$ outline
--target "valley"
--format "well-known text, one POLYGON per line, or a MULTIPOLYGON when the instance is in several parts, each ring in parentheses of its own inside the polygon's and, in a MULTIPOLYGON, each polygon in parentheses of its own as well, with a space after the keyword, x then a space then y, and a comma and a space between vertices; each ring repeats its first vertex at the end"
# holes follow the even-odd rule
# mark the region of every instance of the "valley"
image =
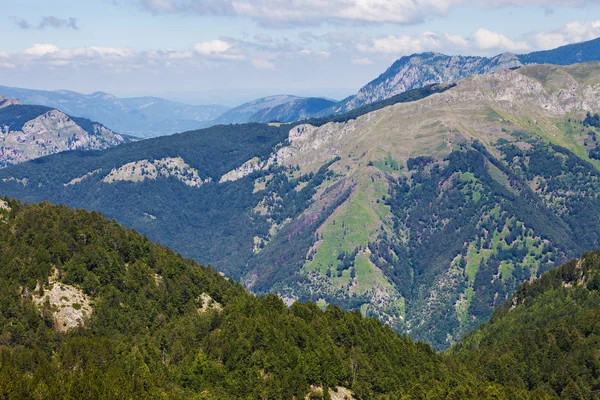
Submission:
POLYGON ((3 1, 0 41, 0 399, 13 400, 590 400, 600 399, 600 19, 600 1, 499 1, 483 2, 412 0, 115 0, 107 1, 3 1))
POLYGON ((258 124, 223 126, 130 144, 94 155, 67 153, 0 171, 2 192, 30 201, 48 200, 102 212, 203 263, 211 264, 257 293, 277 293, 288 302, 313 301, 322 306, 332 303, 359 310, 442 350, 490 317, 493 309, 504 302, 522 282, 588 250, 600 247, 600 238, 587 232, 598 219, 598 160, 594 159, 596 127, 583 124, 588 112, 600 109, 598 63, 569 66, 531 66, 472 77, 415 101, 397 103, 360 115, 276 125, 258 124))

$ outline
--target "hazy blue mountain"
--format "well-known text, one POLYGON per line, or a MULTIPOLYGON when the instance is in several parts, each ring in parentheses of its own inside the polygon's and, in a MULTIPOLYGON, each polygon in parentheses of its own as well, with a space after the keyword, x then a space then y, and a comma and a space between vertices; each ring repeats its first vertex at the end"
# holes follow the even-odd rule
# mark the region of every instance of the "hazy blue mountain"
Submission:
POLYGON ((291 122, 314 117, 321 114, 325 110, 337 103, 332 100, 321 98, 305 98, 289 95, 275 95, 254 100, 243 104, 227 112, 215 120, 212 124, 228 124, 254 122, 259 122, 263 123, 275 121, 282 122, 291 122))
POLYGON ((214 122, 216 124, 225 124, 244 123, 249 122, 252 117, 258 112, 276 107, 294 100, 300 99, 300 97, 289 95, 275 95, 257 99, 243 104, 228 111, 217 118, 214 122))
POLYGON ((266 122, 266 123, 275 121, 280 122, 292 122, 311 118, 320 114, 323 110, 327 109, 336 104, 336 101, 322 98, 304 98, 302 99, 296 99, 272 108, 268 108, 257 112, 250 118, 249 122, 266 122))
POLYGON ((201 128, 207 126, 207 121, 211 121, 228 110, 228 107, 217 105, 203 105, 193 106, 156 97, 145 97, 121 98, 102 92, 96 92, 88 95, 66 90, 50 91, 16 88, 0 86, 0 96, 4 96, 19 99, 22 103, 40 105, 55 108, 69 115, 76 115, 100 122, 111 129, 120 133, 146 138, 201 128))
POLYGON ((546 51, 539 51, 518 56, 520 61, 525 64, 546 64, 567 65, 600 60, 600 37, 594 40, 562 46, 558 48, 546 51))

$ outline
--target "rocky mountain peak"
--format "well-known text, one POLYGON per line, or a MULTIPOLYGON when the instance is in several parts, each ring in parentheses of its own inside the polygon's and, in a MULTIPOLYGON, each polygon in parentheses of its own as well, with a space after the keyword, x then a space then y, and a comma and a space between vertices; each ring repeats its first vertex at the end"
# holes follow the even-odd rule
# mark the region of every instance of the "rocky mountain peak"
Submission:
POLYGON ((12 99, 7 97, 1 96, 0 97, 0 108, 9 107, 7 106, 14 105, 18 105, 22 103, 17 99, 12 99))

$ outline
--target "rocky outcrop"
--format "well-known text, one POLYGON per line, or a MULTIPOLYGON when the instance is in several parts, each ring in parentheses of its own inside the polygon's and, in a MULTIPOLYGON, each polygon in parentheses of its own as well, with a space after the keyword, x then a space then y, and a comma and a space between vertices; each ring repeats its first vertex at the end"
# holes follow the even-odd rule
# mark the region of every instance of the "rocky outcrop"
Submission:
POLYGON ((505 53, 492 58, 468 56, 449 56, 438 53, 423 53, 400 58, 384 73, 361 89, 358 94, 340 103, 332 108, 336 112, 345 112, 369 104, 386 99, 398 94, 434 83, 452 82, 469 76, 488 73, 503 68, 516 67, 522 65, 517 56, 512 53, 505 53))
POLYGON ((49 284, 44 286, 38 286, 32 296, 32 300, 38 307, 43 317, 53 318, 54 328, 59 332, 66 332, 72 329, 85 326, 86 322, 93 312, 90 299, 82 290, 76 287, 62 283, 58 279, 58 274, 57 271, 49 278, 49 284))
POLYGON ((0 96, 0 109, 3 108, 13 105, 20 105, 21 103, 19 100, 15 99, 10 99, 6 97, 0 96))
POLYGON ((153 161, 143 160, 128 163, 118 168, 113 169, 102 181, 106 183, 114 183, 120 181, 141 182, 145 180, 155 180, 159 177, 174 177, 186 185, 192 187, 199 187, 212 180, 209 178, 203 180, 199 175, 198 171, 190 166, 180 157, 174 158, 165 158, 153 161))
POLYGON ((69 150, 101 150, 124 143, 127 139, 100 124, 80 119, 75 119, 60 111, 37 106, 22 105, 12 100, 4 99, 4 103, 0 99, 0 167, 17 164, 37 158, 56 153, 69 150))

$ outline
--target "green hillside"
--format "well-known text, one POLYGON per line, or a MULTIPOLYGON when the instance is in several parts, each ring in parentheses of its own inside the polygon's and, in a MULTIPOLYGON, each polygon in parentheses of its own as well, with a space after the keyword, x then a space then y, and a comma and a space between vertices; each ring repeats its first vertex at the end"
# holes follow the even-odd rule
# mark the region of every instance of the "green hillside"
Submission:
POLYGON ((586 399, 597 398, 600 394, 600 378, 598 354, 598 345, 600 341, 600 252, 587 253, 579 260, 571 261, 542 275, 540 279, 520 286, 513 297, 495 311, 489 323, 485 324, 453 349, 451 353, 475 370, 479 370, 491 381, 515 388, 542 390, 563 399, 586 399))
POLYGON ((345 312, 335 305, 321 311, 315 304, 296 303, 288 309, 277 296, 256 297, 210 268, 203 267, 98 214, 45 203, 26 205, 7 199, 0 201, 0 249, 0 397, 8 399, 155 398, 239 399, 276 398, 393 398, 421 399, 430 398, 542 398, 518 389, 507 389, 483 380, 458 363, 436 353, 428 346, 400 336, 374 319, 365 319, 357 312, 345 312))

